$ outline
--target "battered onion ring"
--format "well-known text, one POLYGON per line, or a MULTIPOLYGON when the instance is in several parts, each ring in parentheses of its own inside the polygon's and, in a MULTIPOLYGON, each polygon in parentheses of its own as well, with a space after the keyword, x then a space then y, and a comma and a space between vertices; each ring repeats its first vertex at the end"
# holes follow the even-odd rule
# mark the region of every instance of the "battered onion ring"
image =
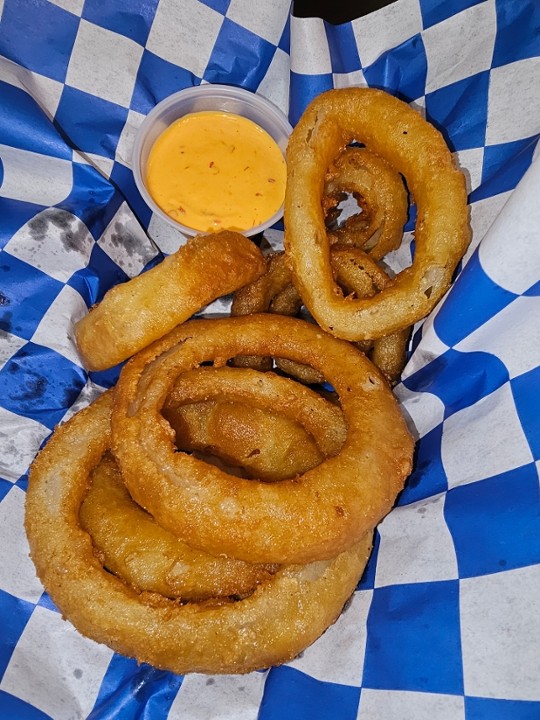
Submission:
POLYGON ((372 362, 378 367, 391 386, 396 384, 400 378, 407 360, 407 349, 411 333, 411 328, 409 327, 378 339, 372 342, 372 346, 367 353, 372 362))
MULTIPOLYGON (((292 282, 292 274, 288 268, 285 253, 276 253, 267 257, 267 268, 265 273, 254 281, 240 289, 234 294, 231 312, 234 316, 268 311, 276 314, 295 315, 303 302, 292 282)), ((331 247, 332 272, 336 280, 347 295, 356 298, 372 297, 391 284, 391 280, 372 258, 359 248, 337 245, 331 247)), ((398 381, 406 361, 406 350, 410 333, 410 327, 387 336, 357 344, 381 371, 391 385, 398 381)), ((323 382, 324 376, 310 367, 281 358, 274 358, 276 366, 284 372, 306 384, 318 384, 323 382)), ((233 359, 233 364, 266 371, 271 368, 271 358, 258 358, 242 357, 233 359)))
MULTIPOLYGON (((278 566, 253 565, 225 557, 217 558, 193 549, 162 528, 143 510, 131 500, 114 459, 106 455, 93 472, 91 485, 80 511, 81 525, 91 536, 101 563, 136 589, 159 593, 165 596, 185 601, 227 596, 245 596, 277 570, 278 566)), ((214 453, 234 465, 261 471, 260 476, 273 481, 295 476, 317 465, 323 458, 312 437, 299 425, 283 416, 239 403, 209 401, 167 408, 165 416, 175 429, 177 446, 184 450, 202 450, 214 453)), ((203 370, 207 374, 215 371, 203 370)))
POLYGON ((286 315, 295 316, 300 312, 303 304, 301 299, 296 289, 292 283, 292 274, 291 276, 291 284, 286 287, 272 299, 269 310, 274 313, 286 315))
MULTIPOLYGON (((133 499, 151 512, 159 523, 194 546, 214 554, 221 552, 250 562, 291 563, 332 557, 355 543, 389 511, 411 468, 413 442, 391 391, 374 366, 354 346, 331 337, 307 322, 278 315, 255 315, 244 317, 193 321, 183 325, 133 358, 123 369, 115 393, 115 406, 112 419, 113 450, 133 499), (239 354, 285 357, 311 366, 323 373, 339 395, 348 435, 340 452, 298 478, 270 484, 231 476, 187 454, 175 452, 171 428, 159 413, 176 381, 187 371, 213 359, 218 365, 239 354)), ((226 385, 226 398, 245 401, 246 397, 265 396, 269 407, 281 413, 287 406, 293 418, 297 405, 276 382, 288 380, 265 373, 259 373, 251 388, 235 391, 234 381, 226 385)), ((219 382, 214 390, 222 394, 224 384, 219 382)), ((306 427, 307 418, 296 418, 306 427)), ((189 402, 204 399, 191 396, 189 402)))
POLYGON ((352 193, 362 207, 362 213, 352 215, 337 229, 331 232, 330 242, 359 246, 374 259, 380 259, 400 246, 403 236, 403 230, 408 214, 408 197, 402 178, 384 159, 364 148, 351 147, 344 150, 335 160, 327 174, 323 202, 325 208, 337 206, 344 193, 352 193))
MULTIPOLYGON (((205 400, 219 398, 222 403, 225 397, 239 404, 249 398, 251 411, 264 410, 266 416, 269 409, 284 416, 280 420, 293 421, 309 434, 322 454, 326 456, 333 456, 338 454, 346 439, 347 429, 341 409, 337 404, 330 402, 319 394, 288 379, 269 373, 264 374, 248 369, 239 369, 227 367, 204 367, 182 373, 168 396, 163 409, 164 417, 170 417, 171 411, 178 412, 180 406, 205 400)), ((268 418, 261 419, 258 422, 268 424, 268 418)), ((220 441, 225 445, 227 440, 220 441)))
POLYGON ((99 462, 109 443, 108 433, 103 431, 109 420, 111 395, 107 393, 58 429, 32 466, 27 494, 25 523, 32 557, 39 576, 60 611, 83 634, 123 654, 176 673, 242 673, 288 661, 310 644, 336 619, 355 586, 369 555, 372 537, 366 536, 352 548, 330 561, 280 569, 271 580, 259 586, 252 595, 242 601, 182 605, 153 594, 140 594, 103 569, 94 553, 90 537, 78 524, 79 509, 86 492, 91 471, 99 462))
POLYGON ((264 270, 264 260, 258 248, 246 237, 236 232, 225 231, 191 239, 174 254, 149 271, 109 290, 101 302, 75 325, 75 337, 82 360, 89 370, 101 370, 114 366, 161 337, 215 299, 232 292, 260 275, 264 270))
POLYGON ((381 337, 411 325, 429 313, 450 285, 453 273, 469 242, 470 237, 465 180, 463 175, 454 165, 452 157, 441 134, 408 105, 382 91, 368 88, 346 88, 324 92, 311 102, 290 137, 287 151, 288 171, 285 205, 285 246, 295 279, 295 284, 305 304, 320 326, 336 336, 353 341, 381 337), (388 288, 369 299, 346 299, 332 277, 329 246, 321 202, 327 170, 340 151, 354 139, 385 159, 404 176, 417 205, 416 242, 413 265, 399 274, 388 288))
POLYGON ((278 566, 251 565, 231 558, 218 558, 193 549, 159 526, 150 515, 133 503, 126 489, 113 457, 105 456, 91 474, 91 486, 80 510, 80 526, 91 535, 98 557, 104 566, 138 590, 153 592, 175 599, 197 601, 214 597, 241 596, 252 592, 257 585, 271 577, 278 566))
MULTIPOLYGON (((259 284, 254 281, 247 283, 233 295, 233 300, 231 306, 231 315, 236 316, 253 314, 255 312, 265 312, 269 310, 273 298, 290 286, 292 279, 292 275, 286 263, 282 251, 265 255, 265 271, 259 278, 259 284)), ((238 367, 255 369, 265 373, 273 367, 272 358, 262 357, 238 356, 233 359, 231 364, 238 367)))
MULTIPOLYGON (((217 457, 229 465, 247 471, 248 475, 270 481, 290 478, 307 471, 322 461, 324 455, 318 448, 311 435, 299 424, 282 415, 237 402, 207 401, 163 409, 163 413, 175 432, 176 438, 175 444, 181 450, 208 453, 217 457)), ((336 437, 336 448, 329 447, 331 455, 337 454, 340 448, 339 441, 336 437)), ((343 424, 343 441, 346 432, 343 424)))
MULTIPOLYGON (((348 295, 357 298, 370 298, 391 286, 393 282, 371 257, 353 248, 334 246, 331 251, 333 272, 340 285, 348 295)), ((403 329, 370 341, 359 342, 357 345, 379 369, 392 386, 399 380, 406 362, 406 351, 412 327, 407 327, 403 329)))

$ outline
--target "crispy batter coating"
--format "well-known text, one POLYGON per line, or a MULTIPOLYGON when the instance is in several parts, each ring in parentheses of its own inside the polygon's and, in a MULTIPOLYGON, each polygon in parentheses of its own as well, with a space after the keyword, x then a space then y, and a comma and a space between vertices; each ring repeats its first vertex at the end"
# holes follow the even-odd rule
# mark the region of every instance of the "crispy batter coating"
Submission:
POLYGON ((210 235, 198 236, 190 240, 175 253, 147 272, 109 290, 101 302, 75 325, 75 337, 82 360, 89 370, 101 370, 114 366, 161 337, 218 297, 228 294, 259 276, 264 270, 264 259, 256 245, 241 234, 229 230, 210 235))
MULTIPOLYGON (((282 251, 265 255, 265 271, 260 277, 238 289, 234 294, 231 306, 231 316, 237 316, 269 311, 273 298, 287 290, 291 283, 291 273, 286 263, 282 251)), ((266 357, 239 356, 232 359, 231 364, 237 367, 248 368, 264 371, 272 369, 272 358, 266 357)))
MULTIPOLYGON (((223 403, 228 399, 245 408, 245 402, 249 400, 251 413, 261 409, 267 417, 254 415, 260 426, 261 435, 269 426, 268 407, 278 417, 273 420, 278 428, 288 431, 292 422, 311 438, 324 456, 333 456, 338 454, 346 439, 347 427, 340 407, 314 391, 290 380, 270 373, 262 374, 254 370, 226 367, 205 367, 182 373, 177 379, 164 405, 164 416, 170 418, 171 411, 176 412, 185 404, 217 398, 223 403)), ((245 428, 247 409, 239 409, 234 422, 238 426, 239 413, 244 415, 240 428, 230 428, 232 434, 245 428)), ((272 446, 280 442, 287 444, 286 440, 270 440, 268 452, 272 452, 272 446)), ((275 464, 273 469, 281 476, 269 479, 285 479, 275 464)), ((218 435, 219 429, 215 426, 214 435, 218 435)), ((294 471, 290 477, 300 474, 294 471)), ((307 458, 302 458, 301 462, 305 463, 307 458)))
MULTIPOLYGON (((278 565, 253 565, 222 556, 218 558, 192 548, 158 525, 151 516, 132 501, 113 457, 107 454, 91 474, 91 485, 80 511, 81 525, 91 536, 99 558, 104 565, 136 589, 159 593, 165 597, 196 601, 214 597, 245 596, 277 570, 278 565)), ((163 414, 175 429, 177 446, 183 450, 212 452, 232 465, 256 471, 266 480, 276 481, 300 474, 321 462, 324 456, 312 436, 299 424, 280 414, 236 402, 210 400, 186 405, 178 404, 183 388, 178 386, 163 414)), ((308 391, 298 388, 297 402, 308 404, 307 411, 317 415, 316 432, 324 448, 337 455, 345 436, 345 427, 338 409, 330 405, 326 413, 319 410, 331 404, 308 391), (329 423, 341 424, 337 434, 330 432, 327 436, 336 441, 334 447, 330 446, 322 429, 329 423)), ((228 371, 207 369, 193 373, 209 375, 228 371)))
MULTIPOLYGON (((197 451, 215 456, 233 468, 238 468, 245 477, 256 477, 269 481, 273 481, 290 478, 307 471, 321 462, 324 456, 310 433, 301 425, 283 415, 239 402, 209 400, 190 404, 164 408, 163 414, 176 433, 175 443, 178 449, 188 451, 197 451)), ((346 431, 343 423, 343 433, 341 437, 329 436, 337 441, 335 448, 329 447, 327 441, 322 444, 333 455, 338 453, 346 431)), ((333 419, 339 415, 333 413, 333 419)))
POLYGON ((408 214, 408 202, 407 193, 401 176, 382 158, 365 148, 349 147, 343 150, 334 161, 327 175, 323 203, 324 207, 336 207, 345 193, 351 193, 360 205, 362 212, 351 216, 338 228, 331 232, 330 242, 353 245, 362 249, 377 261, 400 245, 403 237, 403 230, 408 214))
MULTIPOLYGON (((221 552, 251 562, 287 563, 305 562, 332 557, 355 543, 389 511, 411 468, 413 442, 392 392, 370 361, 351 344, 337 340, 306 321, 275 315, 253 315, 244 317, 190 321, 134 357, 123 369, 116 390, 112 422, 113 440, 112 447, 132 497, 149 511, 162 526, 212 555, 221 552), (221 366, 238 354, 284 357, 311 366, 323 373, 339 395, 348 435, 339 453, 299 477, 277 483, 267 483, 235 477, 183 453, 175 452, 173 432, 159 413, 175 383, 191 369, 209 361, 221 366)), ((288 381, 271 373, 255 373, 258 377, 246 388, 220 380, 214 389, 237 401, 264 397, 272 409, 293 414, 302 410, 278 380, 288 381)), ((294 418, 308 429, 309 418, 301 415, 294 418)), ((187 401, 204 399, 191 395, 187 401)), ((193 383, 195 393, 201 383, 193 383)))
POLYGON ((252 592, 258 584, 269 579, 278 567, 266 565, 251 565, 232 558, 215 557, 194 549, 159 526, 152 517, 131 500, 114 459, 110 456, 105 456, 91 473, 91 487, 80 508, 80 526, 90 534, 100 560, 106 568, 120 577, 137 590, 158 593, 166 597, 183 600, 198 601, 214 597, 243 596, 252 592))
POLYGON ((377 338, 404 329, 427 315, 449 287, 454 271, 470 240, 465 176, 455 167, 452 156, 441 134, 405 103, 381 90, 352 87, 324 92, 311 102, 290 136, 287 153, 288 173, 285 206, 285 247, 298 290, 306 306, 320 326, 336 336, 353 341, 377 338), (321 197, 328 169, 338 154, 354 139, 388 161, 404 177, 417 205, 414 260, 412 266, 401 272, 389 286, 371 298, 359 299, 346 298, 332 276, 329 241, 325 226, 321 197))
MULTIPOLYGON (((295 316, 303 303, 293 283, 292 273, 288 267, 285 253, 275 253, 267 257, 267 265, 265 273, 251 283, 241 288, 234 294, 231 312, 233 316, 264 312, 295 316)), ((352 298, 370 298, 391 284, 390 278, 371 256, 358 247, 336 244, 331 247, 331 261, 333 276, 343 290, 352 298)), ((359 347, 381 371, 391 385, 398 381, 406 361, 406 350, 411 330, 407 328, 368 342, 357 343, 359 347)), ((310 385, 323 383, 323 375, 311 367, 282 358, 274 358, 275 366, 297 380, 310 385)), ((271 358, 242 356, 233 360, 234 365, 248 367, 265 371, 272 368, 271 358)))
MULTIPOLYGON (((336 245, 331 248, 332 266, 333 273, 340 286, 349 297, 356 298, 371 298, 392 285, 392 281, 381 267, 379 267, 372 257, 353 247, 336 245)), ((400 330, 371 340, 357 343, 357 345, 379 369, 390 384, 393 385, 398 382, 406 362, 406 352, 412 327, 408 326, 400 330)))
POLYGON ((92 471, 100 461, 109 443, 108 427, 112 394, 107 393, 58 429, 32 466, 27 496, 25 524, 33 561, 45 587, 64 616, 83 634, 125 655, 177 673, 243 673, 288 661, 310 644, 336 619, 355 587, 371 550, 371 532, 351 548, 332 560, 282 568, 267 582, 260 584, 252 595, 238 602, 215 601, 182 605, 156 594, 139 593, 105 570, 94 553, 90 537, 79 525, 79 509, 86 493, 92 471))

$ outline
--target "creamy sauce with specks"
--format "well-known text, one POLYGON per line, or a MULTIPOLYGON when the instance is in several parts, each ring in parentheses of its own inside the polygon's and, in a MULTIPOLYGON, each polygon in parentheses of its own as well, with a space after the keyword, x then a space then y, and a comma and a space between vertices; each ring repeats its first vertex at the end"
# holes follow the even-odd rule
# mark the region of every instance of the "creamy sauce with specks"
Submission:
POLYGON ((281 150, 268 133, 251 121, 235 114, 219 111, 205 111, 187 115, 175 122, 160 135, 151 150, 147 164, 146 181, 148 191, 161 209, 175 220, 198 231, 211 232, 225 229, 243 231, 259 225, 278 211, 284 200, 286 177, 286 164, 281 150))

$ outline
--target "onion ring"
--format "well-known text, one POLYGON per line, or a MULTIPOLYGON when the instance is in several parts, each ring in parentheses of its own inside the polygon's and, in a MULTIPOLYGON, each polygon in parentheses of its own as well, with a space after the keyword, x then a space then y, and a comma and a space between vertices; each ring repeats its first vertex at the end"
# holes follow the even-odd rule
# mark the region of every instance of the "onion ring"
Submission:
MULTIPOLYGON (((286 263, 282 251, 265 255, 265 272, 258 278, 260 282, 253 281, 245 284, 242 288, 235 292, 231 306, 231 316, 247 315, 259 312, 267 312, 274 297, 286 290, 292 281, 292 275, 286 263)), ((237 367, 249 368, 265 372, 272 369, 272 359, 267 357, 238 356, 233 359, 231 364, 237 367)))
POLYGON ((140 594, 103 569, 94 553, 90 537, 78 524, 79 508, 87 490, 90 472, 99 462, 109 443, 108 425, 112 394, 106 392, 94 404, 77 414, 58 429, 34 462, 31 470, 27 495, 25 523, 32 557, 39 576, 60 611, 83 634, 123 654, 176 673, 242 673, 286 662, 310 644, 336 619, 355 586, 369 555, 371 534, 334 559, 305 566, 281 568, 269 581, 258 586, 252 595, 241 601, 179 605, 175 602, 153 594, 140 594))
MULTIPOLYGON (((163 414, 175 432, 176 438, 175 444, 178 449, 186 451, 208 453, 235 467, 248 473, 247 477, 257 477, 268 481, 272 481, 290 478, 307 471, 322 461, 323 456, 312 436, 298 423, 280 414, 267 411, 243 403, 219 401, 207 401, 172 407, 164 407, 163 414)), ((331 455, 337 454, 347 432, 343 424, 343 437, 332 436, 337 440, 335 449, 325 444, 331 455)))
POLYGON ((95 306, 75 325, 75 337, 84 365, 90 370, 101 370, 114 366, 161 337, 215 299, 232 292, 260 275, 264 270, 264 260, 257 246, 246 237, 236 232, 224 231, 191 239, 175 253, 147 272, 109 290, 99 304, 95 306))
POLYGON ((401 330, 426 316, 450 286, 453 273, 470 240, 465 177, 455 166, 450 152, 441 134, 408 105, 383 91, 367 88, 345 88, 324 92, 311 102, 290 136, 287 152, 288 172, 285 205, 285 246, 297 288, 306 306, 321 327, 334 335, 353 341, 376 338, 401 330), (353 140, 360 142, 387 161, 404 176, 417 205, 416 241, 413 265, 398 274, 390 286, 370 299, 346 299, 332 276, 329 245, 321 202, 327 170, 340 151, 353 140))
MULTIPOLYGON (((123 369, 116 388, 112 420, 113 450, 133 499, 148 510, 162 526, 212 555, 220 552, 251 562, 299 563, 332 557, 354 544, 389 511, 411 468, 413 442, 394 397, 375 367, 354 346, 331 337, 307 322, 278 315, 255 315, 244 317, 190 321, 134 357, 123 369), (171 428, 160 413, 166 398, 183 373, 211 360, 219 366, 238 354, 280 356, 311 366, 323 373, 339 395, 348 435, 340 452, 299 477, 271 484, 235 477, 183 453, 175 453, 171 428)), ((245 389, 229 381, 224 394, 224 381, 216 382, 215 395, 245 401, 246 397, 265 397, 269 408, 281 412, 288 407, 292 417, 298 408, 284 385, 288 381, 268 373, 256 373, 257 379, 245 389)), ((295 418, 308 429, 309 418, 295 418)), ((196 384, 190 402, 199 400, 196 384)))
POLYGON ((251 565, 231 558, 221 557, 217 558, 192 548, 179 540, 161 527, 143 510, 132 501, 122 481, 121 475, 113 458, 106 455, 92 472, 90 489, 80 508, 80 526, 91 535, 98 557, 103 565, 137 590, 158 593, 166 597, 187 601, 198 601, 214 597, 241 596, 249 594, 257 585, 271 577, 278 566, 251 565))
MULTIPOLYGON (((371 256, 351 247, 333 246, 331 251, 333 272, 339 284, 350 297, 359 298, 370 298, 381 292, 386 288, 391 287, 393 281, 387 275, 376 263, 371 256)), ((364 341, 356 344, 380 370, 390 385, 394 385, 399 379, 405 365, 407 356, 406 352, 411 330, 410 326, 403 329, 375 339, 371 341, 364 341)))
MULTIPOLYGON (((250 565, 237 560, 223 557, 217 558, 191 548, 156 523, 153 518, 132 501, 113 458, 106 455, 92 473, 91 485, 80 511, 81 525, 91 536, 101 563, 136 589, 159 593, 167 597, 190 601, 225 596, 245 596, 277 570, 278 566, 250 565)), ((176 433, 176 445, 183 450, 200 450, 214 453, 233 465, 260 471, 260 477, 273 481, 295 476, 317 465, 323 458, 312 437, 299 425, 283 416, 239 403, 208 401, 186 405, 169 406, 164 414, 176 433)), ((313 411, 321 404, 319 399, 313 411)))
POLYGON ((408 197, 402 178, 384 159, 364 148, 348 147, 342 151, 334 161, 327 173, 323 201, 323 208, 335 208, 345 193, 352 193, 362 209, 362 213, 352 215, 338 228, 331 231, 330 243, 351 244, 361 248, 377 261, 400 246, 403 236, 403 230, 408 214, 408 197))
MULTIPOLYGON (((292 283, 292 274, 287 265, 285 253, 276 253, 266 257, 267 268, 264 274, 251 283, 241 288, 234 294, 231 312, 233 316, 265 312, 288 315, 295 315, 302 304, 300 296, 292 283)), ((359 248, 339 245, 333 245, 330 250, 333 276, 349 297, 358 298, 371 297, 391 284, 391 280, 372 258, 359 248)), ((406 350, 411 328, 405 329, 372 341, 366 341, 356 344, 381 371, 391 385, 398 381, 406 361, 406 350)), ((309 366, 299 364, 283 358, 274 358, 275 365, 285 373, 307 384, 321 384, 324 380, 323 375, 309 366)), ((240 357, 233 360, 234 365, 266 371, 272 367, 271 358, 260 358, 240 357)))
POLYGON ((166 400, 162 412, 166 417, 173 411, 178 411, 178 406, 218 397, 223 403, 223 398, 229 398, 238 403, 249 399, 251 410, 262 409, 267 413, 270 406, 274 412, 284 415, 283 419, 297 422, 314 441, 320 452, 327 456, 337 455, 345 442, 347 430, 342 411, 338 405, 329 401, 316 392, 272 373, 261 374, 256 371, 226 367, 204 367, 182 373, 176 381, 166 400))

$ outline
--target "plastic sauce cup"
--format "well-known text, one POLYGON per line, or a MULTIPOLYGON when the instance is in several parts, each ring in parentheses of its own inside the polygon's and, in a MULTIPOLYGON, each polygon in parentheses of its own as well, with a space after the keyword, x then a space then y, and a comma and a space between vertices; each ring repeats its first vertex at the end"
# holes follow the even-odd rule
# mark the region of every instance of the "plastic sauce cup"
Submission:
MULTIPOLYGON (((268 100, 247 90, 231 86, 214 84, 207 84, 193 87, 182 90, 168 97, 156 105, 141 124, 136 136, 133 149, 133 172, 136 185, 142 197, 151 210, 170 225, 187 235, 192 236, 202 233, 176 221, 161 209, 152 198, 145 184, 146 166, 153 144, 163 131, 180 118, 190 113, 205 111, 224 111, 245 117, 261 127, 272 137, 281 150, 284 156, 292 127, 283 112, 268 100)), ((252 236, 270 227, 283 216, 283 206, 264 222, 243 232, 247 236, 252 236)))

